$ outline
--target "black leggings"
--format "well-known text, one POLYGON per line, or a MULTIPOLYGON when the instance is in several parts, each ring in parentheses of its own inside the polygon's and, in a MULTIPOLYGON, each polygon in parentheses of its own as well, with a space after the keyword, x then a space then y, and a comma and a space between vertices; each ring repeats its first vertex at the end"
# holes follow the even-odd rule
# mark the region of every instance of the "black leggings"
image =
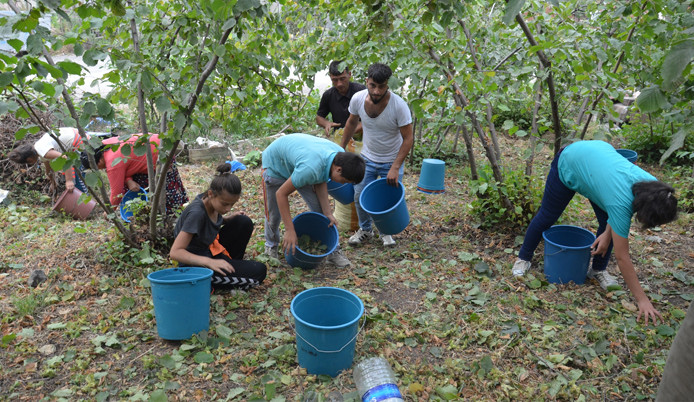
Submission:
POLYGON ((257 261, 243 259, 247 245, 253 232, 254 226, 253 222, 247 215, 237 215, 221 227, 219 234, 219 242, 227 251, 231 257, 230 258, 223 254, 212 257, 224 259, 230 263, 234 268, 235 272, 224 276, 214 272, 212 278, 212 287, 215 289, 240 289, 245 290, 260 285, 265 278, 267 273, 267 269, 265 264, 257 261))

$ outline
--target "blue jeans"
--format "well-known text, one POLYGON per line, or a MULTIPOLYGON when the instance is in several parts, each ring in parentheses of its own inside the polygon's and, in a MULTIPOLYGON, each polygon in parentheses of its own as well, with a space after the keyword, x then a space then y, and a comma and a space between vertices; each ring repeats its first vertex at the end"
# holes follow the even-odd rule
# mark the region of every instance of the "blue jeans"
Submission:
MULTIPOLYGON (((568 205, 576 192, 568 188, 561 182, 558 172, 558 161, 561 151, 555 156, 551 164, 550 170, 545 185, 544 193, 540 208, 538 212, 532 220, 527 230, 524 241, 519 253, 519 258, 525 261, 531 261, 534 252, 542 238, 542 233, 553 225, 559 218, 568 205)), ((592 268, 596 271, 601 271, 606 269, 610 258, 613 246, 612 241, 611 242, 604 256, 596 255, 593 257, 592 268)), ((600 236, 606 229, 607 221, 608 217, 607 213, 594 203, 590 201, 599 224, 596 236, 600 236)))
MULTIPOLYGON (((360 194, 367 185, 380 177, 385 179, 393 163, 380 163, 374 162, 364 157, 365 165, 366 165, 364 178, 359 184, 354 185, 355 199, 355 205, 358 217, 360 228, 365 231, 372 231, 372 223, 371 218, 368 213, 361 208, 359 201, 360 194)), ((404 174, 404 163, 399 170, 398 180, 401 182, 404 174)))

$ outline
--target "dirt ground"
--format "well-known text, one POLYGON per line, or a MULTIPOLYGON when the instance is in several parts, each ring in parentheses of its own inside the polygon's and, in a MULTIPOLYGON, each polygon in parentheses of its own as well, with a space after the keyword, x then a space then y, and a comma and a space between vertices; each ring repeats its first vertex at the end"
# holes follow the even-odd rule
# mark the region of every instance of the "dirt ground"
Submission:
MULTIPOLYGON (((150 397, 159 389, 171 400, 218 400, 232 395, 237 400, 272 399, 273 395, 295 400, 310 400, 308 394, 355 396, 349 371, 331 380, 307 376, 297 365, 295 352, 283 353, 295 343, 287 307, 295 294, 312 286, 336 286, 354 291, 365 303, 365 327, 357 342, 355 360, 374 355, 386 356, 394 367, 407 400, 465 399, 470 400, 577 399, 630 400, 654 395, 673 332, 694 295, 694 243, 691 214, 682 214, 677 222, 649 231, 632 226, 631 251, 643 285, 665 317, 664 327, 643 327, 635 321, 633 300, 627 291, 604 292, 594 283, 561 285, 547 284, 542 273, 542 245, 537 251, 531 276, 517 282, 510 273, 522 229, 480 229, 470 209, 471 197, 463 166, 448 166, 445 194, 432 195, 417 192, 418 166, 407 166, 404 182, 411 224, 396 237, 396 246, 385 250, 377 239, 359 248, 345 244, 350 232, 340 231, 340 241, 353 266, 343 271, 324 266, 310 272, 290 268, 283 264, 270 266, 267 282, 246 294, 212 295, 211 329, 222 325, 234 330, 232 340, 219 339, 216 348, 192 342, 169 342, 157 338, 149 290, 142 281, 148 272, 169 263, 158 256, 145 265, 138 262, 142 255, 121 255, 113 229, 98 211, 86 222, 74 221, 51 211, 49 201, 14 199, 0 210, 0 298, 2 345, 0 352, 0 400, 79 399, 127 400, 150 397), (34 269, 44 270, 49 279, 35 290, 26 284, 34 269), (214 355, 214 363, 196 363, 185 352, 188 348, 214 355), (575 380, 570 375, 579 371, 584 374, 575 380)), ((246 257, 263 259, 263 209, 258 168, 239 172, 245 191, 236 209, 245 211, 257 225, 246 257)), ((215 168, 210 164, 184 165, 179 168, 191 198, 205 190, 215 168)), ((577 197, 561 222, 594 229, 596 225, 588 202, 577 197)), ((505 158, 519 157, 512 141, 507 142, 505 158)), ((543 172, 551 156, 543 153, 535 169, 543 172)), ((305 209, 298 195, 292 198, 292 213, 305 209)), ((619 276, 613 260, 608 270, 619 276)))

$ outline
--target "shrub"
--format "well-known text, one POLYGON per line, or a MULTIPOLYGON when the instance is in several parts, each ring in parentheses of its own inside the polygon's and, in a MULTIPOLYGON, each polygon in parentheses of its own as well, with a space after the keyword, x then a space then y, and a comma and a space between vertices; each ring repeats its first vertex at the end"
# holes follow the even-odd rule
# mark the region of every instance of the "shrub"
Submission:
MULTIPOLYGON (((673 131, 677 132, 677 127, 653 127, 646 123, 638 123, 622 126, 622 134, 625 140, 624 147, 636 151, 638 154, 638 161, 649 164, 656 164, 660 163, 660 158, 670 146, 673 131)), ((694 136, 688 135, 685 139, 683 147, 673 153, 664 163, 677 166, 684 165, 690 165, 694 159, 694 136)))
POLYGON ((472 203, 472 212, 479 220, 481 228, 499 227, 516 228, 527 226, 539 207, 541 201, 543 188, 539 178, 526 176, 522 170, 505 170, 504 175, 504 182, 500 183, 495 181, 489 166, 485 165, 479 172, 480 179, 471 181, 470 190, 477 196, 472 203), (499 190, 509 198, 514 208, 510 210, 503 205, 499 194, 499 190))

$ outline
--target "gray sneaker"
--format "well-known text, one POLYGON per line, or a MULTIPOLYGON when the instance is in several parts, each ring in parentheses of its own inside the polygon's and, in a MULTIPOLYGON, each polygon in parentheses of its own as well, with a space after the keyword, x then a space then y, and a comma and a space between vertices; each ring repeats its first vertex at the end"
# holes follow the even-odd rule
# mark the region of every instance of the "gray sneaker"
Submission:
POLYGON ((597 280, 601 287, 605 290, 615 290, 615 288, 621 288, 617 281, 615 277, 608 273, 607 270, 596 271, 591 268, 587 273, 587 277, 593 279, 597 280))
POLYGON ((351 265, 350 260, 346 257, 344 255, 341 250, 336 250, 326 258, 326 262, 330 264, 334 265, 338 268, 345 268, 351 265))
POLYGON ((531 267, 531 262, 529 261, 525 261, 521 259, 517 259, 514 264, 512 269, 512 273, 514 277, 523 277, 531 267))
POLYGON ((358 245, 362 243, 366 240, 372 238, 373 238, 374 235, 373 230, 366 231, 361 228, 359 228, 357 232, 349 238, 348 243, 348 244, 353 245, 358 245))
POLYGON ((272 258, 279 259, 277 246, 272 247, 268 246, 265 246, 265 254, 272 258))
POLYGON ((396 243, 392 236, 390 235, 381 235, 380 237, 382 241, 384 246, 394 246, 396 243))

